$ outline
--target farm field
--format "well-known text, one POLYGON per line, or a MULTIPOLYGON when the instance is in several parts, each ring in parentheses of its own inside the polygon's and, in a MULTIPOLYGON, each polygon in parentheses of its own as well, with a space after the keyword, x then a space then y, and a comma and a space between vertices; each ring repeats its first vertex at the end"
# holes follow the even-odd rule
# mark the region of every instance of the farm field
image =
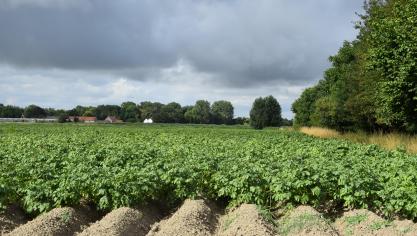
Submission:
POLYGON ((189 235, 236 235, 243 229, 243 234, 264 235, 287 235, 317 231, 329 235, 361 235, 356 230, 369 229, 370 234, 415 234, 413 221, 417 216, 417 156, 400 151, 386 151, 374 145, 362 145, 335 139, 319 139, 296 132, 274 129, 259 131, 237 126, 141 125, 116 125, 0 124, 0 205, 6 209, 0 216, 0 226, 5 233, 15 228, 12 234, 19 235, 45 228, 48 223, 58 228, 57 234, 72 234, 84 230, 85 235, 93 235, 114 224, 116 229, 131 227, 132 222, 142 222, 141 235, 174 235, 181 231, 183 236, 191 228, 189 235), (291 204, 296 209, 285 211, 291 204), (247 229, 238 224, 254 227, 247 229), (93 221, 101 220, 87 228, 93 221))

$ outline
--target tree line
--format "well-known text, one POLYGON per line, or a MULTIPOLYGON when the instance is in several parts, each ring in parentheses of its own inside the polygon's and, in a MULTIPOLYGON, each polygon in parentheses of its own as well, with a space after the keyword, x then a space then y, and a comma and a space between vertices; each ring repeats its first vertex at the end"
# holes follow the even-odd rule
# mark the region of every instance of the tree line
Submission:
POLYGON ((205 124, 224 124, 228 125, 237 124, 251 124, 254 128, 261 129, 267 126, 291 125, 289 120, 281 119, 281 108, 277 100, 271 96, 255 99, 250 115, 250 119, 243 117, 234 117, 234 108, 231 102, 222 100, 211 103, 205 100, 199 100, 192 106, 181 106, 179 103, 173 102, 166 104, 155 102, 146 101, 137 104, 133 102, 125 102, 120 105, 78 106, 69 110, 49 108, 45 108, 35 105, 30 105, 24 108, 16 106, 0 104, 0 117, 5 118, 19 118, 23 116, 27 118, 44 118, 49 116, 58 117, 60 121, 64 122, 68 116, 84 116, 95 117, 99 120, 103 120, 108 116, 114 116, 119 118, 126 122, 142 122, 143 120, 151 118, 156 123, 182 123, 205 124))
POLYGON ((330 57, 331 66, 324 74, 324 78, 316 85, 305 90, 302 94, 292 105, 292 109, 295 114, 294 125, 299 126, 320 126, 334 128, 342 131, 355 130, 375 131, 380 130, 386 131, 417 132, 417 0, 367 0, 364 7, 365 12, 356 26, 359 30, 359 34, 353 42, 345 42, 336 55, 330 57))
POLYGON ((137 104, 133 102, 125 102, 120 105, 76 106, 75 108, 68 110, 49 108, 43 108, 36 105, 30 105, 24 108, 10 105, 5 106, 0 103, 0 117, 7 118, 19 118, 23 116, 27 118, 44 118, 50 116, 60 117, 71 116, 84 116, 95 117, 99 120, 103 120, 108 116, 114 116, 119 118, 126 122, 138 122, 150 118, 157 123, 186 123, 209 124, 228 124, 241 123, 245 122, 245 118, 234 118, 234 108, 230 101, 217 101, 212 104, 204 100, 199 100, 192 106, 182 106, 178 103, 174 102, 164 104, 157 102, 151 102, 147 101, 137 104))

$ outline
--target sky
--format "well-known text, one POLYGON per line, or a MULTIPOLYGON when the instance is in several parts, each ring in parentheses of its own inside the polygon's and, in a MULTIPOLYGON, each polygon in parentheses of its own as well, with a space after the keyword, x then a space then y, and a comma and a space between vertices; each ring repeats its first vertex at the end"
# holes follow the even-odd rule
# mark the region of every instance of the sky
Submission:
POLYGON ((362 12, 363 0, 145 0, 0 0, 0 103, 24 106, 32 104, 48 107, 69 109, 77 105, 120 104, 125 101, 155 101, 166 103, 174 101, 184 105, 191 105, 200 99, 211 101, 226 100, 231 101, 235 108, 235 116, 248 116, 253 101, 256 97, 274 95, 282 106, 283 117, 292 118, 291 105, 299 96, 305 88, 311 86, 323 77, 324 70, 329 67, 328 57, 335 54, 344 41, 355 39, 357 32, 354 28, 354 22, 358 20, 356 13, 362 12))

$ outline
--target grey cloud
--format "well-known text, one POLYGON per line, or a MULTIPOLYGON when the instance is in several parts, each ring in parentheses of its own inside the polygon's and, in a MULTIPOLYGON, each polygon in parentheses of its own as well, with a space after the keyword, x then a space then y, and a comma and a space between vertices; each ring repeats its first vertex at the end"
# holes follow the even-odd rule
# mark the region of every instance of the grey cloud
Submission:
POLYGON ((57 68, 65 70, 83 70, 103 72, 126 76, 135 80, 158 79, 158 71, 173 66, 180 60, 185 60, 199 72, 210 74, 214 84, 220 83, 232 87, 243 87, 254 86, 260 82, 271 83, 305 84, 318 79, 327 65, 327 57, 335 52, 344 39, 352 39, 354 35, 352 22, 355 18, 354 12, 359 10, 363 0, 338 1, 330 0, 262 0, 258 1, 246 0, 189 0, 175 1, 161 0, 157 1, 107 0, 64 1, 40 0, 9 0, 0 5, 0 62, 18 67, 41 68, 57 68))
POLYGON ((137 67, 168 66, 176 61, 176 54, 158 45, 158 41, 154 39, 152 34, 153 18, 158 16, 153 15, 152 9, 157 8, 153 4, 142 2, 140 6, 129 1, 90 1, 91 5, 87 8, 47 8, 34 5, 25 5, 15 8, 4 7, 0 9, 0 27, 1 31, 0 46, 0 60, 13 65, 28 67, 54 67, 66 69, 115 69, 137 67))

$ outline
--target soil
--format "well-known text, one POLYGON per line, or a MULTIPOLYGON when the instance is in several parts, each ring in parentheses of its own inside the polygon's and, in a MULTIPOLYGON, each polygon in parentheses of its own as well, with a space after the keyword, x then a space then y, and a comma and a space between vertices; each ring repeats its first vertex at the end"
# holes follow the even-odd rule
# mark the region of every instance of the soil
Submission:
POLYGON ((359 210, 355 210, 349 211, 344 213, 342 217, 336 220, 335 224, 341 235, 378 235, 382 236, 403 235, 417 235, 417 227, 412 221, 406 220, 401 220, 389 221, 382 218, 374 213, 364 209, 359 210))
POLYGON ((81 236, 97 236, 95 235, 110 236, 132 235, 142 236, 146 235, 151 229, 151 225, 155 223, 160 217, 159 210, 155 208, 149 207, 142 207, 137 209, 131 208, 123 207, 118 209, 114 210, 108 214, 102 219, 93 224, 78 235, 81 236))
POLYGON ((217 232, 217 236, 270 236, 274 235, 273 226, 266 222, 257 209, 256 205, 248 204, 244 204, 239 207, 231 212, 225 215, 220 218, 220 223, 217 232))
POLYGON ((96 215, 91 213, 92 211, 86 207, 78 207, 76 208, 66 207, 54 209, 47 213, 43 214, 21 226, 15 229, 7 235, 13 236, 24 235, 61 235, 59 236, 73 235, 77 232, 82 230, 84 226, 91 222, 95 220, 93 216, 96 215))
POLYGON ((279 220, 277 224, 279 235, 283 235, 285 236, 290 235, 313 236, 329 236, 338 235, 337 231, 333 228, 330 221, 325 219, 321 213, 317 212, 314 208, 307 206, 300 206, 290 211, 281 218, 279 220))
POLYGON ((26 223, 29 219, 30 218, 26 216, 24 212, 19 206, 15 205, 10 205, 5 209, 3 213, 0 214, 0 235, 6 234, 14 229, 19 226, 26 223))
POLYGON ((216 215, 216 211, 212 205, 203 200, 185 200, 182 206, 170 217, 154 225, 151 230, 147 235, 151 236, 205 236, 212 235, 215 230, 215 226, 217 222, 216 215))
POLYGON ((256 205, 244 204, 237 208, 229 211, 225 214, 218 209, 225 209, 205 200, 185 200, 182 206, 168 217, 157 223, 161 218, 160 210, 155 205, 132 208, 122 207, 111 212, 98 221, 103 216, 85 205, 74 208, 69 207, 57 208, 30 221, 20 208, 16 206, 9 206, 5 212, 0 215, 0 228, 3 232, 0 235, 76 235, 80 236, 101 235, 107 236, 124 235, 173 236, 177 235, 186 236, 207 236, 211 235, 222 236, 268 236, 277 235, 281 236, 296 235, 304 236, 309 235, 331 236, 335 235, 348 236, 362 235, 405 236, 417 235, 417 224, 409 220, 400 220, 388 221, 365 209, 348 211, 333 218, 334 223, 310 206, 300 206, 292 210, 284 211, 282 216, 276 221, 271 213, 264 210, 259 210, 256 205))

